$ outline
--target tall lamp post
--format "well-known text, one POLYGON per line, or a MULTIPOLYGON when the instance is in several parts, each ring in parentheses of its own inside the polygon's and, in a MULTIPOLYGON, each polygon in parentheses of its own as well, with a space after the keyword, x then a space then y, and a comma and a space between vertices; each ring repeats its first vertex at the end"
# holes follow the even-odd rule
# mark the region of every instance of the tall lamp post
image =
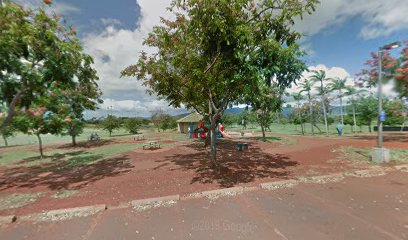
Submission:
POLYGON ((379 48, 378 55, 379 74, 378 83, 378 133, 377 148, 375 148, 372 157, 373 157, 373 161, 378 162, 385 162, 389 161, 389 151, 383 147, 383 123, 385 120, 385 113, 383 112, 382 101, 382 75, 383 71, 382 66, 382 55, 383 51, 389 50, 397 48, 401 46, 401 42, 393 42, 395 43, 388 44, 384 46, 379 48))

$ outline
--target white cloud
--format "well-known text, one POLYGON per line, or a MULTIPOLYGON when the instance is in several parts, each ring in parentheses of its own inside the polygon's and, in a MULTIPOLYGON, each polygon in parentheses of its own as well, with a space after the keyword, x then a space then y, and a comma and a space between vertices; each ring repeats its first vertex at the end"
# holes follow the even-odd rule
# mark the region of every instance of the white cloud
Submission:
MULTIPOLYGON (((301 87, 299 85, 304 79, 310 78, 313 74, 311 71, 318 71, 323 70, 326 74, 327 78, 336 78, 347 79, 346 86, 354 86, 354 80, 348 72, 344 68, 338 67, 328 67, 323 64, 320 64, 315 66, 311 66, 308 68, 309 72, 305 71, 300 81, 298 81, 298 85, 294 85, 286 91, 289 93, 298 93, 301 91, 301 87)), ((383 93, 385 97, 393 98, 398 95, 394 90, 395 86, 393 80, 388 83, 383 85, 383 93)), ((331 105, 339 105, 339 100, 337 97, 337 92, 334 92, 327 95, 332 99, 331 105)), ((367 89, 369 93, 377 94, 377 88, 370 88, 372 89, 367 89)), ((311 91, 312 95, 317 95, 318 92, 316 88, 311 91)), ((348 99, 347 97, 343 97, 344 103, 347 103, 348 99)), ((290 100, 289 99, 288 103, 294 105, 292 104, 297 104, 290 100)), ((316 82, 315 87, 319 86, 316 82)), ((330 82, 326 82, 327 85, 330 82)))
MULTIPOLYGON (((141 18, 137 29, 131 30, 121 29, 117 20, 113 19, 101 19, 102 23, 106 26, 103 32, 89 34, 83 40, 85 50, 94 57, 96 68, 100 77, 100 86, 107 101, 108 107, 113 101, 114 107, 117 111, 129 111, 137 106, 141 107, 140 112, 143 116, 148 116, 150 110, 160 107, 164 110, 172 111, 164 101, 160 101, 154 96, 150 96, 145 93, 146 88, 141 83, 133 78, 120 78, 120 72, 126 67, 137 62, 140 51, 144 50, 148 50, 142 43, 154 26, 160 23, 160 16, 168 16, 169 14, 166 10, 170 3, 170 0, 161 0, 155 1, 143 0, 139 0, 138 3, 141 9, 141 18)), ((105 104, 100 109, 106 109, 105 104)))
POLYGON ((297 21, 296 29, 310 36, 318 33, 324 30, 332 29, 333 26, 341 24, 355 17, 361 17, 364 24, 359 35, 365 39, 369 39, 394 33, 402 29, 408 29, 408 18, 405 16, 408 11, 408 0, 368 0, 322 0, 320 5, 317 7, 317 11, 310 16, 305 16, 303 21, 297 21))

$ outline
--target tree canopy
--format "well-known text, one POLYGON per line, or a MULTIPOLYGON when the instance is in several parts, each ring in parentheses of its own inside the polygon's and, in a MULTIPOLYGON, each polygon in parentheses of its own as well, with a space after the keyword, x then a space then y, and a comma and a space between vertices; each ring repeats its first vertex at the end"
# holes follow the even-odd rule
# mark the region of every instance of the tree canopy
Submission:
POLYGON ((191 0, 173 0, 168 10, 174 13, 174 19, 161 19, 162 25, 155 27, 143 44, 158 50, 151 54, 142 52, 137 64, 128 67, 121 74, 125 76, 135 76, 149 88, 149 92, 154 93, 166 100, 174 107, 184 106, 210 118, 212 142, 211 147, 211 157, 215 161, 215 126, 216 122, 228 105, 241 99, 252 89, 257 89, 260 78, 268 84, 275 80, 278 87, 290 85, 297 77, 299 69, 294 70, 290 67, 303 63, 295 61, 299 55, 298 47, 295 42, 302 36, 293 30, 294 18, 303 16, 303 14, 312 12, 319 0, 309 0, 305 1, 297 0, 286 1, 274 0, 266 0, 254 2, 247 0, 227 0, 213 1, 191 0))
POLYGON ((9 2, 0 8, 0 101, 6 104, 8 111, 7 117, 3 123, 2 128, 8 125, 19 110, 29 109, 33 107, 44 108, 50 108, 40 103, 48 103, 43 98, 55 97, 66 103, 71 102, 71 113, 79 117, 79 111, 86 109, 94 109, 100 100, 101 93, 96 82, 98 78, 92 66, 93 62, 92 57, 84 53, 79 40, 76 36, 76 30, 72 27, 65 24, 58 15, 49 16, 43 8, 33 9, 26 8, 16 3, 9 2))

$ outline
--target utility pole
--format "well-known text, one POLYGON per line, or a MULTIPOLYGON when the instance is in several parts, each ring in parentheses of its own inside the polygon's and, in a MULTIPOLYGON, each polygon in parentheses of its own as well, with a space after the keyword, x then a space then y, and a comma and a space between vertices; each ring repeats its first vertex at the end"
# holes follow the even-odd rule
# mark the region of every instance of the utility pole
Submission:
POLYGON ((385 120, 385 113, 383 112, 382 99, 382 76, 383 72, 382 59, 383 51, 394 49, 400 47, 402 43, 397 42, 389 44, 379 48, 378 53, 378 81, 377 86, 378 84, 378 126, 377 133, 378 131, 377 148, 373 148, 372 157, 372 161, 379 163, 388 162, 390 159, 390 154, 389 149, 383 148, 383 123, 385 120))

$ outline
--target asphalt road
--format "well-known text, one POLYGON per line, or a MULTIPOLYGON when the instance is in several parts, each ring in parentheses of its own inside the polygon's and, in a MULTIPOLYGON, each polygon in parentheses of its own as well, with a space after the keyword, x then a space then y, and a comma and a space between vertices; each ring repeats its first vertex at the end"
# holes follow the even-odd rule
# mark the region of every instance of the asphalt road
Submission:
POLYGON ((82 239, 108 240, 133 239, 192 239, 196 240, 205 239, 269 239, 287 240, 298 239, 302 240, 333 239, 408 240, 408 174, 403 172, 394 172, 385 176, 368 178, 359 178, 349 177, 338 183, 318 184, 302 184, 290 189, 284 189, 273 191, 260 191, 247 192, 239 196, 219 198, 215 200, 199 199, 178 202, 172 206, 153 209, 141 212, 137 212, 129 208, 104 211, 97 215, 60 222, 35 223, 25 222, 18 222, 0 228, 0 239, 5 240, 33 239, 50 240, 67 239, 71 240, 82 239))

